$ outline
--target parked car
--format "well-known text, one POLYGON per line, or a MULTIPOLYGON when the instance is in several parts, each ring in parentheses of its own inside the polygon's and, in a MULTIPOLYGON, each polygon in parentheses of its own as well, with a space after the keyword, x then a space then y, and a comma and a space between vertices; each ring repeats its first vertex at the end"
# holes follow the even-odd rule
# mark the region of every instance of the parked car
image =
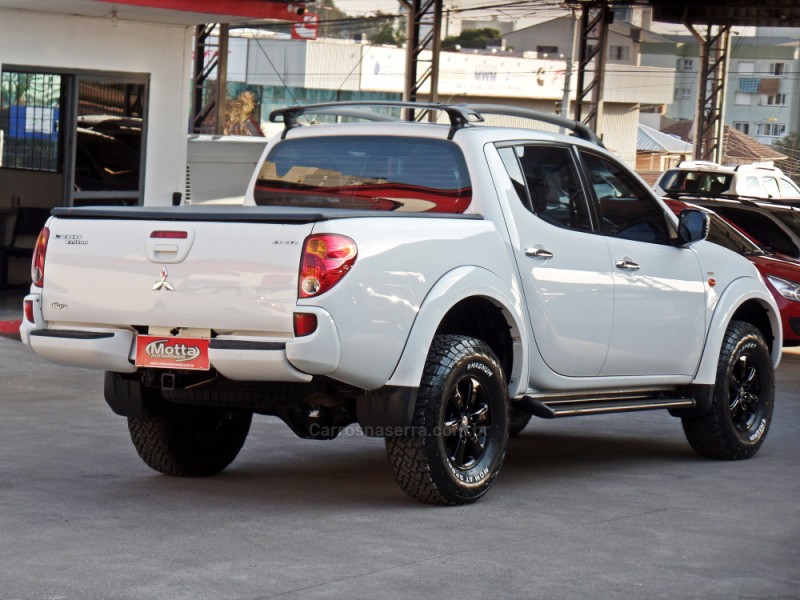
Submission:
MULTIPOLYGON (((787 256, 768 252, 760 246, 744 232, 709 209, 710 227, 708 239, 745 257, 753 263, 762 275, 780 310, 783 326, 784 338, 784 346, 800 346, 800 262, 787 256)), ((696 205, 674 200, 666 200, 666 204, 678 215, 687 208, 696 208, 696 205)))
POLYGON ((683 161, 675 168, 666 170, 659 178, 653 188, 658 195, 681 194, 686 193, 713 196, 727 195, 800 202, 800 188, 777 167, 754 164, 728 167, 705 161, 683 161))
POLYGON ((56 208, 41 234, 34 253, 30 293, 25 297, 21 337, 37 354, 58 363, 106 371, 104 397, 113 411, 127 418, 132 442, 143 461, 156 471, 175 476, 208 476, 226 469, 246 442, 253 413, 277 416, 302 438, 328 440, 357 422, 363 434, 382 437, 397 484, 411 497, 432 504, 466 504, 485 495, 500 471, 511 437, 532 416, 551 418, 644 410, 666 410, 680 419, 689 444, 701 456, 731 460, 753 457, 765 440, 773 415, 774 369, 781 357, 782 329, 779 309, 753 263, 707 240, 708 216, 703 210, 685 210, 677 218, 627 166, 615 158, 582 123, 511 107, 379 102, 295 106, 273 111, 269 119, 285 126, 269 143, 250 181, 243 205, 56 208), (303 125, 353 106, 435 111, 444 122, 386 121, 303 125), (484 113, 524 117, 571 130, 574 136, 533 129, 486 126, 484 113))
POLYGON ((726 198, 708 198, 691 195, 685 195, 677 198, 712 210, 734 224, 745 232, 767 251, 788 256, 794 259, 800 259, 800 208, 776 202, 726 198))

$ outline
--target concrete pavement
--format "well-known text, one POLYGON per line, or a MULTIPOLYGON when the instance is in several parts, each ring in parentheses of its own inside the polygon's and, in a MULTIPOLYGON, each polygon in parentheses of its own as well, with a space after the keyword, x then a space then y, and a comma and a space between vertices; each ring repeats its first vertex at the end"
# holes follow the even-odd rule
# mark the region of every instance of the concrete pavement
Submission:
POLYGON ((112 414, 103 401, 101 373, 60 367, 39 360, 18 342, 0 337, 0 600, 97 599, 253 600, 271 598, 450 598, 623 598, 784 599, 800 597, 800 353, 787 354, 779 370, 775 419, 764 446, 753 460, 721 463, 696 457, 685 441, 679 421, 659 412, 533 422, 511 445, 503 471, 487 497, 472 506, 451 508, 426 507, 405 497, 393 481, 381 440, 355 436, 323 443, 298 439, 277 419, 257 416, 241 455, 222 475, 204 479, 177 479, 154 473, 140 461, 129 439, 125 420, 112 414))

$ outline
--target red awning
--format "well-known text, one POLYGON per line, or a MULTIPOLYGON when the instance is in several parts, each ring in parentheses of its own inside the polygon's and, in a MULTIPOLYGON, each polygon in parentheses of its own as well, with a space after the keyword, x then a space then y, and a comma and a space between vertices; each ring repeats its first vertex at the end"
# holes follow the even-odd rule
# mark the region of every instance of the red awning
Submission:
POLYGON ((95 0, 95 1, 118 6, 122 5, 214 15, 236 16, 245 19, 275 19, 301 22, 305 11, 305 2, 292 2, 276 0, 112 0, 95 0))

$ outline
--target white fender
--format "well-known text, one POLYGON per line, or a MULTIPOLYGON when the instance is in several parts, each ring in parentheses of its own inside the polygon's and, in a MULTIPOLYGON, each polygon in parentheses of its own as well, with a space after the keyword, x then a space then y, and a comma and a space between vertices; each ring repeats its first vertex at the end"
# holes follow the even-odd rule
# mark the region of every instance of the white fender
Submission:
POLYGON ((459 302, 470 297, 481 297, 491 301, 500 308, 509 324, 513 347, 513 364, 509 385, 509 394, 512 398, 526 390, 528 379, 528 358, 530 337, 524 312, 522 296, 516 280, 505 282, 488 270, 475 266, 464 266, 452 270, 439 279, 426 296, 414 322, 400 361, 387 385, 407 387, 419 387, 427 355, 437 328, 448 311, 459 302))
POLYGON ((716 375, 719 357, 725 333, 737 309, 750 300, 755 300, 765 307, 774 335, 771 355, 774 369, 780 362, 783 335, 781 321, 778 308, 772 296, 764 289, 759 289, 753 285, 752 279, 743 277, 736 280, 729 285, 720 297, 710 325, 700 365, 693 383, 712 385, 716 382, 716 375))

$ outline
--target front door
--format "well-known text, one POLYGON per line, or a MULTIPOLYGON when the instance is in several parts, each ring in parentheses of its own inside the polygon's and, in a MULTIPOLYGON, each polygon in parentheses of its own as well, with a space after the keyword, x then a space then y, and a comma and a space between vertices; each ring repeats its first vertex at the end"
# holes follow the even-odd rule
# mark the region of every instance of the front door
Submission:
POLYGON ((647 374, 658 375, 691 375, 695 372, 703 346, 705 330, 705 286, 699 261, 692 248, 681 248, 674 245, 674 232, 668 223, 664 210, 638 181, 614 162, 590 152, 582 151, 583 160, 597 199, 600 229, 608 243, 614 283, 614 316, 608 356, 600 374, 606 376, 647 374))

